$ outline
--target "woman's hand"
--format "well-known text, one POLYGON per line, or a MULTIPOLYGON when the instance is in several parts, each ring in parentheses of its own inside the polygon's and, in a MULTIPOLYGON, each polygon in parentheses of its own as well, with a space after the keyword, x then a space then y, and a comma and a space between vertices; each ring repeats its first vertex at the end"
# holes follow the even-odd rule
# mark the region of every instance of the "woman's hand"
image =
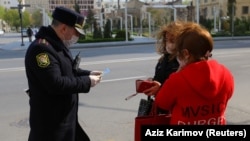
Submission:
POLYGON ((156 94, 160 88, 161 84, 160 82, 156 81, 152 81, 153 85, 153 86, 143 91, 143 93, 149 96, 156 95, 156 94))
POLYGON ((146 79, 149 81, 153 81, 153 79, 154 78, 150 77, 146 79))

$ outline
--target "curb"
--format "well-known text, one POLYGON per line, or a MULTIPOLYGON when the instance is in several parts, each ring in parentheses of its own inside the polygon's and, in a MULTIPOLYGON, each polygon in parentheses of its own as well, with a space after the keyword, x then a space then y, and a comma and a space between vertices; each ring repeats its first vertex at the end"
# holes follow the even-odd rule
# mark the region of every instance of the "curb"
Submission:
MULTIPOLYGON (((150 44, 154 44, 156 43, 156 39, 152 38, 136 38, 135 40, 131 41, 124 41, 112 42, 108 42, 90 43, 81 43, 75 44, 70 47, 70 49, 88 48, 111 47, 120 46, 137 45, 150 44)), ((25 46, 20 46, 20 42, 16 42, 18 41, 6 44, 2 44, 0 45, 0 49, 1 51, 6 50, 26 50, 28 47, 30 43, 26 41, 25 42, 25 46)), ((214 37, 213 40, 215 41, 232 40, 250 40, 250 36, 242 36, 238 37, 232 36, 234 37, 214 37)))
MULTIPOLYGON (((90 48, 97 47, 95 48, 102 47, 108 47, 119 46, 136 45, 151 44, 155 44, 156 42, 156 40, 155 39, 145 38, 144 37, 144 41, 129 41, 111 42, 94 43, 86 43, 76 44, 72 46, 71 45, 71 49, 82 48, 90 48), (145 41, 146 40, 148 41, 145 41)), ((215 42, 216 41, 233 40, 250 40, 250 36, 246 36, 242 37, 215 37, 213 38, 215 42)))
POLYGON ((155 42, 155 41, 139 42, 127 41, 129 42, 123 41, 125 42, 110 42, 94 43, 87 43, 75 44, 70 47, 71 49, 82 48, 91 48, 96 47, 94 48, 103 47, 109 47, 120 46, 135 45, 151 44, 154 44, 155 42))
POLYGON ((232 37, 216 37, 212 38, 215 40, 213 41, 217 41, 230 40, 250 40, 250 36, 234 36, 232 37))

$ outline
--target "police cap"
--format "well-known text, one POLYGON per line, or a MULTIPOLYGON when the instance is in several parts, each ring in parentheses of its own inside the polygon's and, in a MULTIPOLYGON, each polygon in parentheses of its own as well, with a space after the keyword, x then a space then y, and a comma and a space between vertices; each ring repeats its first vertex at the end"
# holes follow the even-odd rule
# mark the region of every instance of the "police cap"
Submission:
POLYGON ((69 26, 71 26, 75 28, 80 34, 84 35, 83 27, 84 25, 84 17, 78 13, 74 11, 64 7, 56 7, 52 15, 53 19, 57 20, 69 26))

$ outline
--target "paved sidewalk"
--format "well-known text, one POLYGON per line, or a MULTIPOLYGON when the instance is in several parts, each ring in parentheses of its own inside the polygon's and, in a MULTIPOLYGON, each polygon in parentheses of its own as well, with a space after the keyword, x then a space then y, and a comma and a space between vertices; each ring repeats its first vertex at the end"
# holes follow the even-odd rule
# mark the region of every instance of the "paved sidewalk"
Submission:
MULTIPOLYGON (((78 44, 78 43, 71 46, 71 48, 75 48, 98 47, 118 46, 119 46, 140 44, 150 44, 155 43, 156 40, 153 38, 149 38, 137 36, 134 36, 134 40, 132 41, 125 41, 111 42, 107 42, 89 43, 84 43, 78 44)), ((19 39, 15 41, 9 43, 5 43, 1 44, 0 42, 0 50, 26 50, 30 44, 30 41, 29 43, 28 38, 24 38, 23 40, 24 46, 21 46, 22 41, 19 39)))
MULTIPOLYGON (((80 48, 97 47, 122 46, 128 45, 145 44, 152 44, 156 42, 157 41, 153 38, 150 38, 138 36, 133 36, 134 40, 132 41, 125 41, 111 42, 107 42, 89 43, 85 43, 77 44, 79 43, 72 45, 71 49, 72 48, 80 48)), ((26 50, 28 47, 30 43, 28 40, 28 38, 23 38, 23 40, 24 46, 21 46, 21 42, 22 44, 20 37, 19 37, 15 40, 11 42, 6 42, 2 41, 5 40, 4 38, 0 40, 0 50, 26 50)), ((215 36, 214 41, 225 40, 250 40, 250 36, 244 36, 242 37, 216 37, 215 36)))

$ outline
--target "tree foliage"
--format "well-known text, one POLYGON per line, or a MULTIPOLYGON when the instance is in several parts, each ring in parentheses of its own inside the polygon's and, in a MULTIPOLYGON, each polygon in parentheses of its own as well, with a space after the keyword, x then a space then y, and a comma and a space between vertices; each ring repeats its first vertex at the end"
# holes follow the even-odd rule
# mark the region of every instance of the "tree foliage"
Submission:
POLYGON ((10 10, 7 10, 4 14, 3 18, 7 24, 11 26, 11 27, 15 27, 16 31, 20 25, 20 17, 18 11, 13 9, 8 9, 10 10))
POLYGON ((26 28, 31 25, 31 15, 26 11, 25 10, 22 14, 22 17, 23 27, 26 28))
MULTIPOLYGON (((119 38, 126 39, 126 31, 124 30, 120 30, 118 31, 117 32, 115 38, 119 38)), ((128 31, 128 39, 130 39, 130 33, 128 31)))
MULTIPOLYGON (((77 13, 80 13, 80 8, 79 5, 77 3, 75 3, 75 5, 74 8, 77 13)), ((76 1, 75 1, 76 2, 76 1)))
MULTIPOLYGON (((18 31, 18 28, 21 27, 20 12, 19 14, 18 10, 14 9, 8 9, 4 14, 3 18, 7 24, 11 26, 11 27, 15 27, 16 31, 18 31)), ((26 27, 30 25, 31 24, 31 20, 30 15, 27 11, 23 11, 25 12, 22 12, 22 19, 23 27, 26 27)))
POLYGON ((90 26, 92 32, 92 26, 95 21, 94 16, 94 12, 89 8, 87 13, 86 24, 86 26, 87 24, 89 28, 90 26))
POLYGON ((100 27, 95 20, 94 25, 94 29, 93 38, 95 39, 102 38, 102 32, 100 27))
POLYGON ((108 19, 105 25, 104 32, 104 38, 111 38, 112 37, 111 32, 111 23, 110 19, 108 19))
MULTIPOLYGON (((227 14, 230 18, 230 23, 233 23, 233 19, 235 15, 236 8, 235 3, 236 5, 236 0, 228 0, 228 5, 227 6, 228 10, 227 14), (235 12, 232 11, 233 9, 234 11, 235 12)), ((232 31, 232 26, 231 24, 230 30, 232 31)))
MULTIPOLYGON (((152 9, 154 8, 148 10, 151 14, 151 18, 155 21, 155 25, 158 26, 162 26, 160 25, 166 24, 166 23, 168 19, 166 18, 170 15, 168 14, 166 9, 152 9)), ((148 19, 148 16, 147 17, 148 19)))
POLYGON ((4 19, 3 18, 5 12, 5 8, 2 6, 0 6, 0 19, 4 19))
POLYGON ((42 13, 41 15, 40 10, 35 11, 32 15, 32 25, 36 27, 40 27, 42 24, 42 13))
POLYGON ((202 16, 200 16, 200 24, 204 26, 210 33, 213 27, 213 20, 209 19, 206 19, 202 16))

